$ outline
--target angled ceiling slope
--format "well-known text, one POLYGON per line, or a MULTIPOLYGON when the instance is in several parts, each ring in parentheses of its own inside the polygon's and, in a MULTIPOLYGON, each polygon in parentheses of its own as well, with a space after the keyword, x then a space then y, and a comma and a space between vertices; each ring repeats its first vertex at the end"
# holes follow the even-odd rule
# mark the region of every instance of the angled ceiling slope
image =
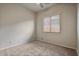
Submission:
POLYGON ((22 5, 24 7, 29 9, 35 12, 41 11, 49 7, 50 7, 56 3, 41 3, 41 5, 36 3, 21 3, 23 4, 19 4, 22 5))

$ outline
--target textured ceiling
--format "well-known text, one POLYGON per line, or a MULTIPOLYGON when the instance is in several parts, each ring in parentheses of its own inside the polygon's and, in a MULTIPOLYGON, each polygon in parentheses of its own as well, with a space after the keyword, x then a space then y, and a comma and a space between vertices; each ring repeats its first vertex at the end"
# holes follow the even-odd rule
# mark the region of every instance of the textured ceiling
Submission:
POLYGON ((24 7, 29 9, 35 12, 41 11, 48 8, 49 7, 50 7, 56 3, 45 3, 41 4, 44 6, 42 8, 39 4, 33 3, 21 3, 23 4, 19 4, 22 5, 24 7))

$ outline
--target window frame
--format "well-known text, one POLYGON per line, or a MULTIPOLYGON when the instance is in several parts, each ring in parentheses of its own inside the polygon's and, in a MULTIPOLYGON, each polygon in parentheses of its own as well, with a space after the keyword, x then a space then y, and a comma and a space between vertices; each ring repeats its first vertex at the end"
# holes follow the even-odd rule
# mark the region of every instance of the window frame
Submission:
POLYGON ((49 16, 50 18, 50 31, 48 32, 44 31, 44 22, 45 18, 47 18, 46 16, 43 20, 43 29, 42 29, 44 33, 60 33, 61 31, 61 25, 60 21, 61 23, 61 18, 60 14, 57 15, 49 16), (56 31, 51 32, 52 28, 51 30, 52 25, 51 27, 51 20, 52 22, 51 17, 53 17, 54 16, 59 16, 59 23, 58 28, 59 26, 59 31, 56 32, 56 31))

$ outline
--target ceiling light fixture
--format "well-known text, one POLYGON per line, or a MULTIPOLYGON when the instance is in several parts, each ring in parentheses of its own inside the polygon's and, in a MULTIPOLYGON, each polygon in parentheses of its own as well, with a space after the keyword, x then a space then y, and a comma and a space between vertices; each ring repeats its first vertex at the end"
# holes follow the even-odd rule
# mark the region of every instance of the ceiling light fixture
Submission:
POLYGON ((38 5, 42 8, 44 7, 43 3, 35 3, 38 5))

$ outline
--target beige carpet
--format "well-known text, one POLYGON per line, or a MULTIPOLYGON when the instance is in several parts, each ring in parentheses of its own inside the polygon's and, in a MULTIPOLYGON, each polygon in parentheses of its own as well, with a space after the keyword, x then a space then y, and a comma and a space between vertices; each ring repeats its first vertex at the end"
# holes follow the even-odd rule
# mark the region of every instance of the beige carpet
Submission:
POLYGON ((77 55, 76 51, 72 49, 66 48, 59 46, 50 44, 43 42, 37 41, 35 41, 33 42, 21 45, 14 47, 3 50, 0 50, 0 55, 3 56, 72 56, 77 55))

